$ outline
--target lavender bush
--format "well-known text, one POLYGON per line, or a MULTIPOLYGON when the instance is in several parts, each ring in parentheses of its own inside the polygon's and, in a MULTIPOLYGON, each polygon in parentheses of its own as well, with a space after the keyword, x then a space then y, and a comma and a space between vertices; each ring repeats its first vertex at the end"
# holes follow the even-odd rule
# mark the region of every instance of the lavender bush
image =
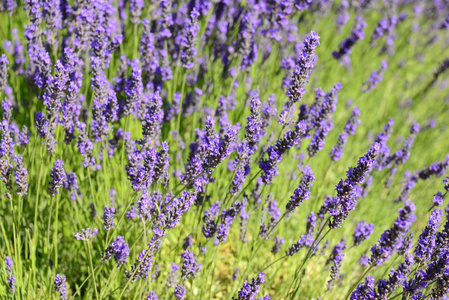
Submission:
POLYGON ((449 299, 449 206, 446 195, 449 190, 448 79, 449 9, 445 1, 316 1, 306 0, 246 1, 4 0, 0 2, 0 299, 355 299, 449 299))

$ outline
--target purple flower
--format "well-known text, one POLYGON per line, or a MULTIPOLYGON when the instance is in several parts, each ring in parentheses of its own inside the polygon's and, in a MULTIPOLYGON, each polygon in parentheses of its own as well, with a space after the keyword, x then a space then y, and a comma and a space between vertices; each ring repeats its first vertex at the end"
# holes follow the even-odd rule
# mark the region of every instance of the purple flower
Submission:
POLYGON ((362 221, 358 223, 356 227, 353 235, 354 245, 359 245, 371 235, 373 234, 374 228, 374 224, 369 224, 364 221, 362 221))
POLYGON ((287 95, 291 104, 295 103, 299 101, 303 98, 306 91, 305 86, 308 83, 310 74, 314 67, 314 64, 317 58, 315 54, 316 48, 320 43, 320 38, 316 32, 312 31, 308 34, 307 34, 303 44, 302 52, 297 59, 296 64, 289 88, 287 92, 287 95))
POLYGON ((344 147, 347 141, 348 134, 345 132, 338 136, 337 141, 334 147, 332 148, 330 153, 329 154, 330 158, 334 161, 338 161, 341 157, 343 155, 344 147))
POLYGON ((404 237, 407 233, 411 225, 415 220, 415 216, 414 212, 415 208, 414 202, 406 201, 403 208, 399 209, 399 218, 395 222, 392 228, 384 232, 381 236, 378 243, 371 248, 372 253, 370 259, 370 264, 377 265, 382 265, 386 260, 390 259, 391 255, 395 252, 397 248, 401 246, 401 243, 404 237))
POLYGON ((185 237, 184 241, 183 246, 182 246, 184 250, 186 250, 192 247, 193 243, 193 240, 192 235, 189 235, 185 237))
POLYGON ((198 18, 200 14, 194 7, 190 14, 190 18, 188 24, 184 28, 181 40, 181 61, 184 68, 188 69, 192 69, 194 65, 193 61, 196 55, 197 55, 196 50, 196 39, 199 28, 198 22, 198 18))
POLYGON ((61 300, 65 300, 68 299, 66 289, 66 277, 62 275, 58 274, 57 274, 55 278, 54 285, 54 289, 58 294, 59 292, 60 298, 61 300))
POLYGON ((386 299, 392 293, 407 279, 407 275, 409 274, 414 263, 413 256, 409 255, 405 257, 405 261, 398 266, 396 270, 391 270, 389 277, 386 281, 382 279, 377 282, 377 287, 375 291, 375 299, 386 299))
POLYGON ((372 275, 370 275, 365 278, 365 282, 362 283, 358 285, 355 291, 351 294, 350 299, 351 300, 374 300, 374 279, 372 275))
POLYGON ((60 188, 63 187, 64 183, 66 179, 66 173, 63 166, 64 165, 62 160, 58 159, 57 159, 55 163, 55 165, 51 172, 50 176, 52 180, 49 184, 49 192, 51 196, 54 196, 59 193, 60 188))
POLYGON ((444 202, 444 196, 441 192, 437 192, 437 194, 435 194, 432 200, 433 204, 433 206, 442 206, 444 202))
POLYGON ((13 274, 13 260, 8 256, 6 256, 5 261, 6 271, 8 276, 7 280, 8 286, 12 294, 16 293, 15 292, 16 284, 16 279, 14 275, 13 274))
POLYGON ((342 178, 336 187, 337 195, 328 202, 328 210, 331 217, 329 221, 329 228, 339 228, 344 220, 347 218, 350 211, 354 210, 357 202, 356 191, 356 187, 363 183, 365 179, 369 174, 374 166, 379 150, 380 145, 376 142, 368 151, 367 153, 359 159, 357 167, 353 168, 351 167, 347 172, 347 177, 343 182, 342 178))
POLYGON ((152 96, 149 104, 148 109, 142 121, 142 128, 143 138, 140 144, 145 145, 154 144, 158 138, 160 134, 161 127, 164 116, 164 112, 162 108, 162 103, 163 105, 162 99, 160 96, 159 91, 156 91, 152 96))
POLYGON ((382 61, 379 69, 373 71, 369 77, 362 85, 362 91, 366 93, 373 89, 375 87, 383 80, 383 76, 388 66, 386 61, 382 61))
POLYGON ((81 229, 81 233, 75 233, 75 235, 74 235, 77 240, 81 240, 88 241, 90 240, 97 235, 98 231, 97 227, 92 230, 89 228, 86 229, 81 229))
POLYGON ((115 208, 111 205, 108 209, 108 207, 109 206, 105 205, 103 218, 104 224, 103 222, 104 227, 103 228, 108 231, 113 229, 115 225, 114 221, 115 213, 115 208))
POLYGON ((297 144, 304 135, 306 126, 305 122, 301 121, 296 125, 294 130, 286 132, 282 138, 278 139, 274 145, 269 146, 266 152, 267 154, 267 158, 262 159, 259 164, 260 170, 261 168, 263 172, 261 177, 264 184, 271 184, 273 180, 278 174, 278 164, 282 161, 283 155, 286 151, 297 144))
POLYGON ((284 238, 282 238, 278 236, 276 236, 274 240, 274 244, 271 250, 272 253, 275 254, 280 252, 282 246, 285 242, 284 238))
POLYGON ((236 202, 227 210, 222 211, 220 218, 221 223, 220 224, 217 231, 217 240, 220 242, 225 242, 229 233, 230 228, 235 218, 246 205, 246 200, 247 199, 243 198, 242 202, 238 201, 236 202))
POLYGON ((307 149, 309 156, 310 157, 314 157, 317 153, 319 151, 324 150, 325 140, 330 131, 332 130, 333 126, 333 122, 331 121, 322 121, 317 128, 307 149))
POLYGON ((198 264, 198 259, 196 258, 195 257, 193 252, 191 251, 185 250, 185 251, 181 256, 184 260, 181 271, 181 277, 183 280, 187 280, 191 277, 195 277, 201 268, 201 264, 198 264))
POLYGON ((287 93, 286 93, 289 98, 288 102, 284 105, 284 109, 279 116, 280 124, 285 125, 289 123, 287 119, 293 105, 304 97, 306 90, 305 86, 309 82, 309 78, 310 74, 314 67, 314 64, 317 58, 315 53, 317 45, 320 45, 320 38, 316 32, 312 31, 306 37, 304 41, 303 46, 302 53, 298 57, 296 63, 287 93))
POLYGON ((176 284, 175 290, 173 295, 174 295, 176 299, 185 299, 186 295, 186 289, 184 285, 185 284, 178 284, 177 286, 176 284))
POLYGON ((7 84, 8 76, 8 66, 9 62, 5 54, 2 54, 0 57, 0 92, 2 92, 5 88, 7 84))
POLYGON ((131 75, 125 87, 125 101, 124 114, 127 116, 131 114, 135 114, 137 108, 140 104, 142 100, 143 96, 143 92, 142 73, 139 59, 134 59, 131 63, 131 68, 132 70, 131 75))
POLYGON ((449 164, 449 158, 448 158, 444 161, 439 161, 431 164, 428 168, 423 169, 417 173, 420 179, 425 180, 429 178, 434 175, 437 177, 439 177, 443 176, 447 169, 449 164))
POLYGON ((361 123, 360 118, 360 111, 358 107, 356 106, 354 106, 353 110, 350 117, 347 122, 343 131, 349 135, 354 135, 358 125, 361 123))
POLYGON ((142 0, 131 0, 130 3, 130 12, 132 17, 131 18, 131 22, 136 25, 140 23, 140 19, 144 5, 144 1, 142 0))
POLYGON ((427 225, 419 237, 418 242, 414 251, 415 256, 414 260, 419 263, 423 263, 429 260, 431 257, 436 244, 436 240, 435 238, 437 234, 442 215, 442 211, 440 209, 436 209, 429 215, 429 220, 427 225))
POLYGON ((108 246, 104 253, 101 254, 101 258, 103 261, 107 261, 113 257, 116 262, 118 267, 128 262, 128 258, 130 249, 123 236, 117 236, 117 238, 112 242, 110 246, 108 246))
POLYGON ((244 282, 242 289, 239 290, 237 298, 232 297, 232 300, 241 300, 254 299, 255 297, 259 292, 260 286, 265 280, 265 275, 262 271, 257 277, 252 279, 251 284, 247 281, 244 282))
POLYGON ((16 166, 16 170, 14 170, 15 178, 16 178, 17 192, 18 195, 21 196, 27 195, 28 185, 28 172, 23 163, 23 159, 21 155, 17 154, 15 157, 16 166))
POLYGON ((260 99, 259 99, 257 91, 252 91, 251 109, 250 114, 247 118, 247 125, 245 128, 245 138, 248 143, 250 153, 254 153, 257 148, 257 145, 261 137, 261 128, 262 124, 260 111, 261 103, 260 99))
POLYGON ((154 261, 154 254, 157 249, 160 245, 160 238, 155 235, 148 246, 148 249, 144 249, 139 255, 136 262, 135 262, 130 271, 126 271, 126 277, 132 282, 136 280, 136 279, 140 279, 145 280, 148 276, 154 261))
POLYGON ((150 293, 148 295, 146 300, 159 300, 159 299, 155 291, 150 291, 150 293))
POLYGON ((259 234, 262 238, 263 239, 268 239, 272 236, 268 234, 275 225, 277 221, 281 216, 281 211, 278 207, 277 205, 277 201, 272 199, 271 193, 270 193, 267 198, 266 202, 266 206, 264 206, 262 213, 260 229, 259 234), (266 213, 268 213, 268 224, 265 224, 266 213))
POLYGON ((352 49, 357 42, 364 39, 364 28, 366 27, 366 23, 360 16, 356 17, 356 22, 354 26, 350 36, 342 42, 340 43, 339 47, 340 48, 332 53, 333 57, 337 59, 341 59, 344 57, 346 57, 351 53, 352 49))
POLYGON ((446 249, 434 260, 427 265, 425 269, 422 269, 415 272, 413 278, 411 278, 403 284, 403 297, 405 298, 412 295, 412 299, 419 299, 422 294, 421 290, 427 287, 429 283, 437 279, 441 280, 443 276, 447 276, 447 269, 449 266, 449 251, 446 249))
POLYGON ((220 211, 221 204, 218 200, 209 208, 205 211, 203 218, 204 225, 202 227, 202 231, 205 237, 209 238, 213 236, 217 230, 217 226, 215 220, 215 219, 218 215, 220 211))
POLYGON ((288 214, 294 212, 301 204, 303 202, 309 198, 311 193, 311 190, 315 177, 313 172, 309 165, 307 165, 302 169, 303 175, 300 181, 298 188, 294 192, 286 206, 286 210, 288 214))

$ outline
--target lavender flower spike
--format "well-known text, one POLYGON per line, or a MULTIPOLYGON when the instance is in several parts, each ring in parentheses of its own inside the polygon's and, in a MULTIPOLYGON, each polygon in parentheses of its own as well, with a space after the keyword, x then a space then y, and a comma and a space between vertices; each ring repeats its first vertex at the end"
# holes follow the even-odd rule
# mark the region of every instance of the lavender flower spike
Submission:
POLYGON ((371 235, 373 234, 374 228, 374 224, 369 224, 364 221, 362 221, 357 224, 353 236, 354 244, 355 246, 359 245, 371 235))
POLYGON ((118 267, 127 262, 128 262, 128 258, 130 249, 123 236, 118 236, 112 243, 111 245, 107 247, 107 248, 103 254, 101 254, 101 258, 103 261, 107 261, 113 257, 116 262, 118 267))
POLYGON ((51 196, 54 196, 59 193, 60 188, 63 187, 64 182, 66 178, 66 173, 63 166, 64 165, 62 160, 58 159, 55 163, 55 165, 51 172, 50 178, 51 176, 52 180, 49 185, 49 192, 51 196))
POLYGON ((337 196, 331 199, 328 203, 328 210, 331 217, 329 221, 329 228, 339 228, 345 219, 347 218, 350 211, 354 210, 357 202, 356 195, 356 187, 363 183, 366 177, 368 176, 375 164, 377 156, 379 153, 380 144, 374 142, 374 145, 369 149, 367 153, 359 159, 357 167, 353 168, 351 167, 347 172, 347 177, 343 182, 342 178, 336 188, 337 196))
POLYGON ((382 265, 386 260, 390 259, 391 255, 401 246, 403 239, 407 233, 411 225, 415 220, 415 216, 414 212, 415 208, 414 202, 406 201, 403 208, 399 209, 399 218, 395 222, 392 228, 384 232, 381 236, 378 243, 371 248, 372 253, 369 262, 373 265, 382 265))
POLYGON ((302 173, 303 171, 303 176, 300 181, 298 188, 294 192, 289 202, 287 203, 286 208, 288 214, 292 213, 296 208, 300 206, 303 201, 307 200, 310 196, 310 191, 312 187, 315 177, 313 172, 309 165, 308 165, 303 168, 302 173))
POLYGON ((66 277, 62 275, 58 274, 55 276, 54 287, 55 291, 59 293, 60 297, 61 300, 65 300, 68 299, 66 289, 66 277))
POLYGON ((360 17, 356 17, 356 22, 354 26, 353 30, 350 36, 339 45, 339 49, 333 52, 332 54, 334 58, 339 59, 349 55, 351 53, 352 49, 357 42, 357 41, 365 39, 364 38, 364 29, 366 26, 366 22, 360 17))
POLYGON ((315 51, 317 46, 320 45, 320 38, 316 32, 312 31, 306 37, 304 41, 303 46, 302 53, 299 55, 291 81, 290 86, 287 92, 287 96, 289 97, 289 101, 293 104, 301 100, 304 96, 306 91, 305 86, 308 81, 311 72, 314 66, 316 59, 315 51))
POLYGON ((86 229, 81 229, 82 232, 81 233, 77 233, 74 235, 77 240, 81 240, 88 241, 90 240, 97 235, 98 231, 97 227, 92 230, 89 228, 86 229))
POLYGON ((429 215, 429 220, 427 225, 419 237, 417 245, 414 252, 415 254, 415 261, 419 263, 425 262, 431 258, 434 249, 436 244, 436 240, 435 238, 437 234, 442 215, 442 211, 440 209, 436 209, 429 215))
POLYGON ((238 293, 238 298, 232 297, 232 300, 241 300, 254 299, 259 292, 259 288, 261 284, 265 281, 265 275, 262 271, 255 279, 253 278, 251 282, 245 281, 242 288, 238 293))
POLYGON ((181 256, 184 260, 184 261, 181 272, 181 277, 184 281, 190 278, 195 276, 197 272, 201 269, 201 264, 198 264, 198 259, 194 257, 194 253, 191 251, 185 250, 185 251, 181 256))
POLYGON ((185 28, 183 34, 181 42, 181 61, 184 68, 188 69, 192 69, 194 65, 193 61, 195 56, 197 55, 196 50, 196 38, 198 33, 199 27, 198 22, 198 18, 201 14, 194 8, 191 12, 189 22, 185 28))

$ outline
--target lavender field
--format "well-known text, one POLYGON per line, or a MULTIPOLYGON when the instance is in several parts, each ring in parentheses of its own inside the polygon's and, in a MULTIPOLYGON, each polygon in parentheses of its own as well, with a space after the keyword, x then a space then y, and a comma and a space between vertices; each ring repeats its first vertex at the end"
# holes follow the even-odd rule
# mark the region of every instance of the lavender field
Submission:
POLYGON ((449 299, 449 203, 445 196, 449 191, 449 11, 448 0, 189 0, 0 0, 0 299, 228 299, 232 300, 323 299, 449 299))

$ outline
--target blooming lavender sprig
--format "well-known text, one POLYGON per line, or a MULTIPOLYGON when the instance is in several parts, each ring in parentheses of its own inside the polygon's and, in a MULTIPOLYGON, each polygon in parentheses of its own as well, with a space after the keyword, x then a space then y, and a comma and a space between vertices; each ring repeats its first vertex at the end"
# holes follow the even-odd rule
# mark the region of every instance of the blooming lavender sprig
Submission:
POLYGON ((128 258, 130 250, 128 245, 125 241, 125 240, 123 236, 117 236, 117 238, 106 248, 105 252, 101 254, 101 259, 104 261, 110 260, 113 256, 116 262, 118 267, 128 262, 128 258))
POLYGON ((136 110, 142 101, 143 93, 142 73, 139 59, 134 59, 131 63, 131 67, 132 71, 129 79, 126 84, 124 92, 126 96, 125 99, 125 103, 124 112, 125 116, 131 115, 136 113, 136 110))
POLYGON ((243 198, 242 201, 236 201, 229 209, 221 211, 220 220, 221 221, 218 227, 217 234, 217 241, 220 242, 225 242, 227 239, 230 229, 231 226, 233 222, 236 217, 246 205, 247 203, 245 198, 243 198))
POLYGON ((328 289, 331 289, 333 281, 337 280, 340 276, 340 272, 343 260, 344 260, 345 256, 343 252, 346 248, 346 240, 343 238, 333 249, 329 258, 326 263, 327 264, 331 262, 332 262, 330 277, 331 278, 328 282, 328 289))
POLYGON ((155 144, 160 134, 161 126, 164 116, 164 112, 162 108, 162 103, 163 105, 162 99, 160 96, 159 91, 156 91, 152 96, 149 105, 148 109, 142 121, 142 128, 143 138, 141 144, 146 146, 151 143, 155 144))
POLYGON ((232 300, 241 300, 254 299, 257 294, 259 293, 260 285, 265 282, 265 275, 262 271, 257 277, 252 279, 251 284, 247 281, 244 282, 242 289, 239 290, 237 298, 233 297, 232 296, 232 300))
POLYGON ((286 206, 287 215, 289 215, 293 212, 305 201, 310 197, 311 191, 312 186, 315 179, 314 172, 313 174, 312 170, 308 164, 302 170, 303 175, 300 181, 298 188, 294 192, 286 206))
POLYGON ((388 66, 387 62, 386 61, 382 61, 379 69, 373 71, 367 79, 362 85, 362 91, 366 93, 370 91, 374 88, 383 80, 383 76, 388 66))
POLYGON ((193 252, 191 251, 185 250, 185 251, 181 256, 184 260, 181 271, 181 277, 183 280, 187 280, 191 277, 195 277, 198 272, 199 272, 201 268, 201 264, 198 263, 198 259, 196 258, 195 257, 193 252))
POLYGON ((9 62, 6 55, 4 54, 3 53, 0 57, 0 92, 2 92, 5 88, 7 84, 8 76, 8 68, 9 62))
POLYGON ((217 226, 215 220, 215 219, 218 215, 220 211, 221 204, 220 201, 216 201, 210 208, 205 211, 203 218, 204 225, 202 227, 202 231, 205 237, 209 238, 213 236, 217 230, 217 226))
POLYGON ((59 193, 61 187, 63 187, 65 179, 66 179, 66 173, 63 165, 64 165, 63 161, 61 159, 57 159, 55 163, 55 165, 51 172, 50 176, 52 180, 49 184, 49 192, 51 196, 54 196, 59 193))
POLYGON ((75 233, 75 235, 74 235, 77 240, 81 240, 88 241, 95 237, 98 233, 98 229, 96 228, 95 228, 92 230, 89 228, 85 229, 81 229, 81 233, 75 233))
POLYGON ((348 216, 350 211, 354 210, 357 202, 355 193, 356 187, 363 183, 365 179, 371 171, 374 166, 379 150, 380 145, 378 143, 374 143, 374 145, 369 149, 367 153, 359 159, 357 167, 353 168, 351 167, 347 172, 347 177, 343 182, 342 178, 336 188, 337 196, 331 199, 328 203, 328 211, 330 216, 329 225, 330 228, 339 228, 343 222, 348 216))
POLYGON ((271 193, 267 196, 266 202, 266 206, 264 206, 262 213, 259 235, 265 240, 271 238, 271 235, 269 235, 269 232, 273 229, 277 222, 277 221, 281 216, 281 211, 278 207, 277 205, 277 201, 273 199, 271 193), (266 215, 268 212, 268 222, 269 223, 265 224, 266 215))
POLYGON ((305 133, 306 125, 305 121, 300 121, 295 127, 295 129, 287 132, 284 134, 283 138, 278 139, 274 145, 270 145, 266 152, 267 154, 267 158, 262 159, 259 164, 259 166, 263 173, 261 177, 264 184, 271 184, 273 180, 278 174, 278 164, 282 161, 283 155, 286 151, 297 144, 301 139, 305 133))
POLYGON ((419 263, 423 263, 427 261, 431 258, 433 252, 436 244, 436 237, 441 219, 442 215, 442 211, 440 209, 436 209, 429 215, 429 220, 427 225, 419 237, 417 244, 414 251, 415 257, 414 255, 414 260, 419 263))
POLYGON ((130 12, 132 17, 131 18, 131 22, 136 25, 140 23, 140 20, 143 8, 144 8, 144 1, 142 0, 131 0, 130 3, 130 12))
POLYGON ((305 86, 308 83, 310 74, 314 67, 314 64, 317 58, 315 53, 316 47, 320 45, 320 37, 316 32, 312 31, 308 34, 307 34, 303 43, 303 47, 302 52, 297 59, 294 71, 287 94, 289 100, 292 104, 297 102, 301 100, 304 96, 306 91, 305 86))
POLYGON ((309 157, 314 157, 317 153, 318 152, 324 149, 325 141, 326 138, 330 131, 332 130, 333 126, 333 122, 331 121, 322 121, 316 129, 316 130, 312 138, 311 142, 307 148, 307 150, 309 157))
POLYGON ((382 265, 386 260, 390 259, 391 256, 401 244, 404 237, 407 233, 411 225, 415 220, 415 213, 414 215, 415 206, 413 202, 407 201, 404 203, 404 207, 399 209, 399 216, 396 220, 392 228, 384 232, 381 236, 378 243, 374 245, 371 249, 372 253, 369 262, 373 265, 382 265))
POLYGON ((67 293, 66 290, 66 277, 62 275, 58 274, 57 274, 55 278, 54 285, 54 289, 58 294, 59 292, 60 298, 61 300, 65 300, 68 299, 67 293))
POLYGON ((250 107, 250 114, 247 118, 247 124, 245 128, 245 138, 248 143, 248 150, 250 154, 254 153, 257 149, 257 145, 261 137, 261 128, 262 124, 260 108, 261 108, 261 102, 259 97, 257 91, 252 91, 252 97, 250 107))
POLYGON ((181 40, 181 61, 184 68, 188 69, 192 69, 194 65, 193 61, 197 54, 196 51, 196 38, 198 33, 199 27, 198 22, 198 18, 201 14, 194 8, 190 13, 190 17, 187 26, 185 26, 181 40))
POLYGON ((150 293, 148 295, 146 300, 159 300, 159 299, 155 291, 150 291, 150 293))
POLYGON ((23 159, 21 155, 18 154, 15 156, 16 168, 14 171, 15 177, 16 178, 17 192, 18 195, 21 196, 27 195, 28 185, 28 172, 23 163, 23 159))
POLYGON ((374 224, 370 224, 364 221, 362 221, 357 224, 353 236, 354 244, 355 246, 359 245, 370 236, 373 234, 374 228, 374 224))
POLYGON ((162 209, 157 220, 157 224, 160 229, 163 230, 175 228, 180 221, 183 215, 187 213, 193 204, 197 196, 197 192, 188 191, 184 191, 180 197, 174 198, 170 198, 162 209))
POLYGON ((405 201, 410 195, 411 192, 414 187, 418 181, 418 178, 414 175, 410 175, 410 177, 408 178, 404 184, 403 188, 400 195, 393 201, 396 202, 396 203, 405 201))
POLYGON ((356 17, 356 22, 354 26, 350 36, 342 42, 340 43, 339 47, 340 48, 332 53, 333 57, 337 59, 341 59, 344 57, 346 57, 351 53, 352 49, 359 40, 363 40, 364 38, 364 29, 366 26, 366 22, 359 16, 356 17))
POLYGON ((407 279, 407 275, 409 274, 414 263, 413 256, 411 255, 407 255, 404 262, 399 265, 396 270, 391 270, 389 277, 386 281, 382 279, 377 282, 377 286, 374 293, 374 299, 385 299, 399 287, 401 286, 402 282, 407 279))
POLYGON ((14 275, 13 274, 13 260, 8 256, 6 256, 5 260, 5 264, 8 277, 7 280, 8 286, 12 294, 16 293, 15 292, 16 286, 16 279, 14 275))
POLYGON ((276 236, 274 240, 274 244, 271 250, 272 253, 275 254, 280 252, 281 250, 282 245, 285 243, 285 239, 280 237, 281 236, 276 236))
POLYGON ((449 156, 448 156, 445 161, 440 161, 433 163, 428 167, 423 169, 418 172, 418 175, 420 179, 425 180, 433 176, 434 174, 437 178, 443 176, 447 169, 449 165, 449 156))
POLYGON ((433 205, 434 206, 442 206, 444 201, 444 196, 441 192, 437 192, 433 197, 432 199, 433 205))
POLYGON ((403 284, 403 299, 405 299, 409 296, 414 296, 414 298, 419 299, 422 294, 421 290, 427 287, 432 281, 437 280, 441 278, 447 274, 447 269, 449 266, 449 252, 446 248, 435 260, 429 263, 425 269, 419 270, 415 272, 413 278, 411 278, 403 284))
POLYGON ((374 276, 370 275, 366 277, 364 282, 358 285, 355 291, 351 294, 350 299, 351 300, 363 300, 374 299, 374 276))
POLYGON ((370 40, 370 44, 372 47, 376 45, 376 41, 380 38, 389 35, 396 27, 399 22, 398 16, 394 15, 390 15, 392 16, 388 16, 385 18, 380 20, 377 25, 372 35, 370 40))
POLYGON ((148 278, 151 269, 154 261, 154 254, 160 245, 160 239, 156 234, 148 245, 148 249, 144 249, 138 256, 137 260, 132 267, 130 271, 126 270, 126 277, 132 282, 138 279, 144 279, 148 278))
POLYGON ((311 212, 308 217, 307 220, 306 230, 305 234, 301 235, 299 239, 296 243, 292 244, 286 252, 286 256, 292 256, 297 253, 302 249, 305 247, 312 247, 314 241, 314 237, 316 226, 317 217, 314 212, 311 212))
POLYGON ((176 285, 175 290, 173 296, 174 294, 175 299, 185 299, 186 295, 186 290, 185 285, 181 283, 181 284, 176 285))
POLYGON ((108 209, 108 207, 109 206, 105 205, 103 217, 103 228, 108 231, 112 230, 113 229, 115 225, 114 221, 115 213, 115 208, 111 205, 108 209))

